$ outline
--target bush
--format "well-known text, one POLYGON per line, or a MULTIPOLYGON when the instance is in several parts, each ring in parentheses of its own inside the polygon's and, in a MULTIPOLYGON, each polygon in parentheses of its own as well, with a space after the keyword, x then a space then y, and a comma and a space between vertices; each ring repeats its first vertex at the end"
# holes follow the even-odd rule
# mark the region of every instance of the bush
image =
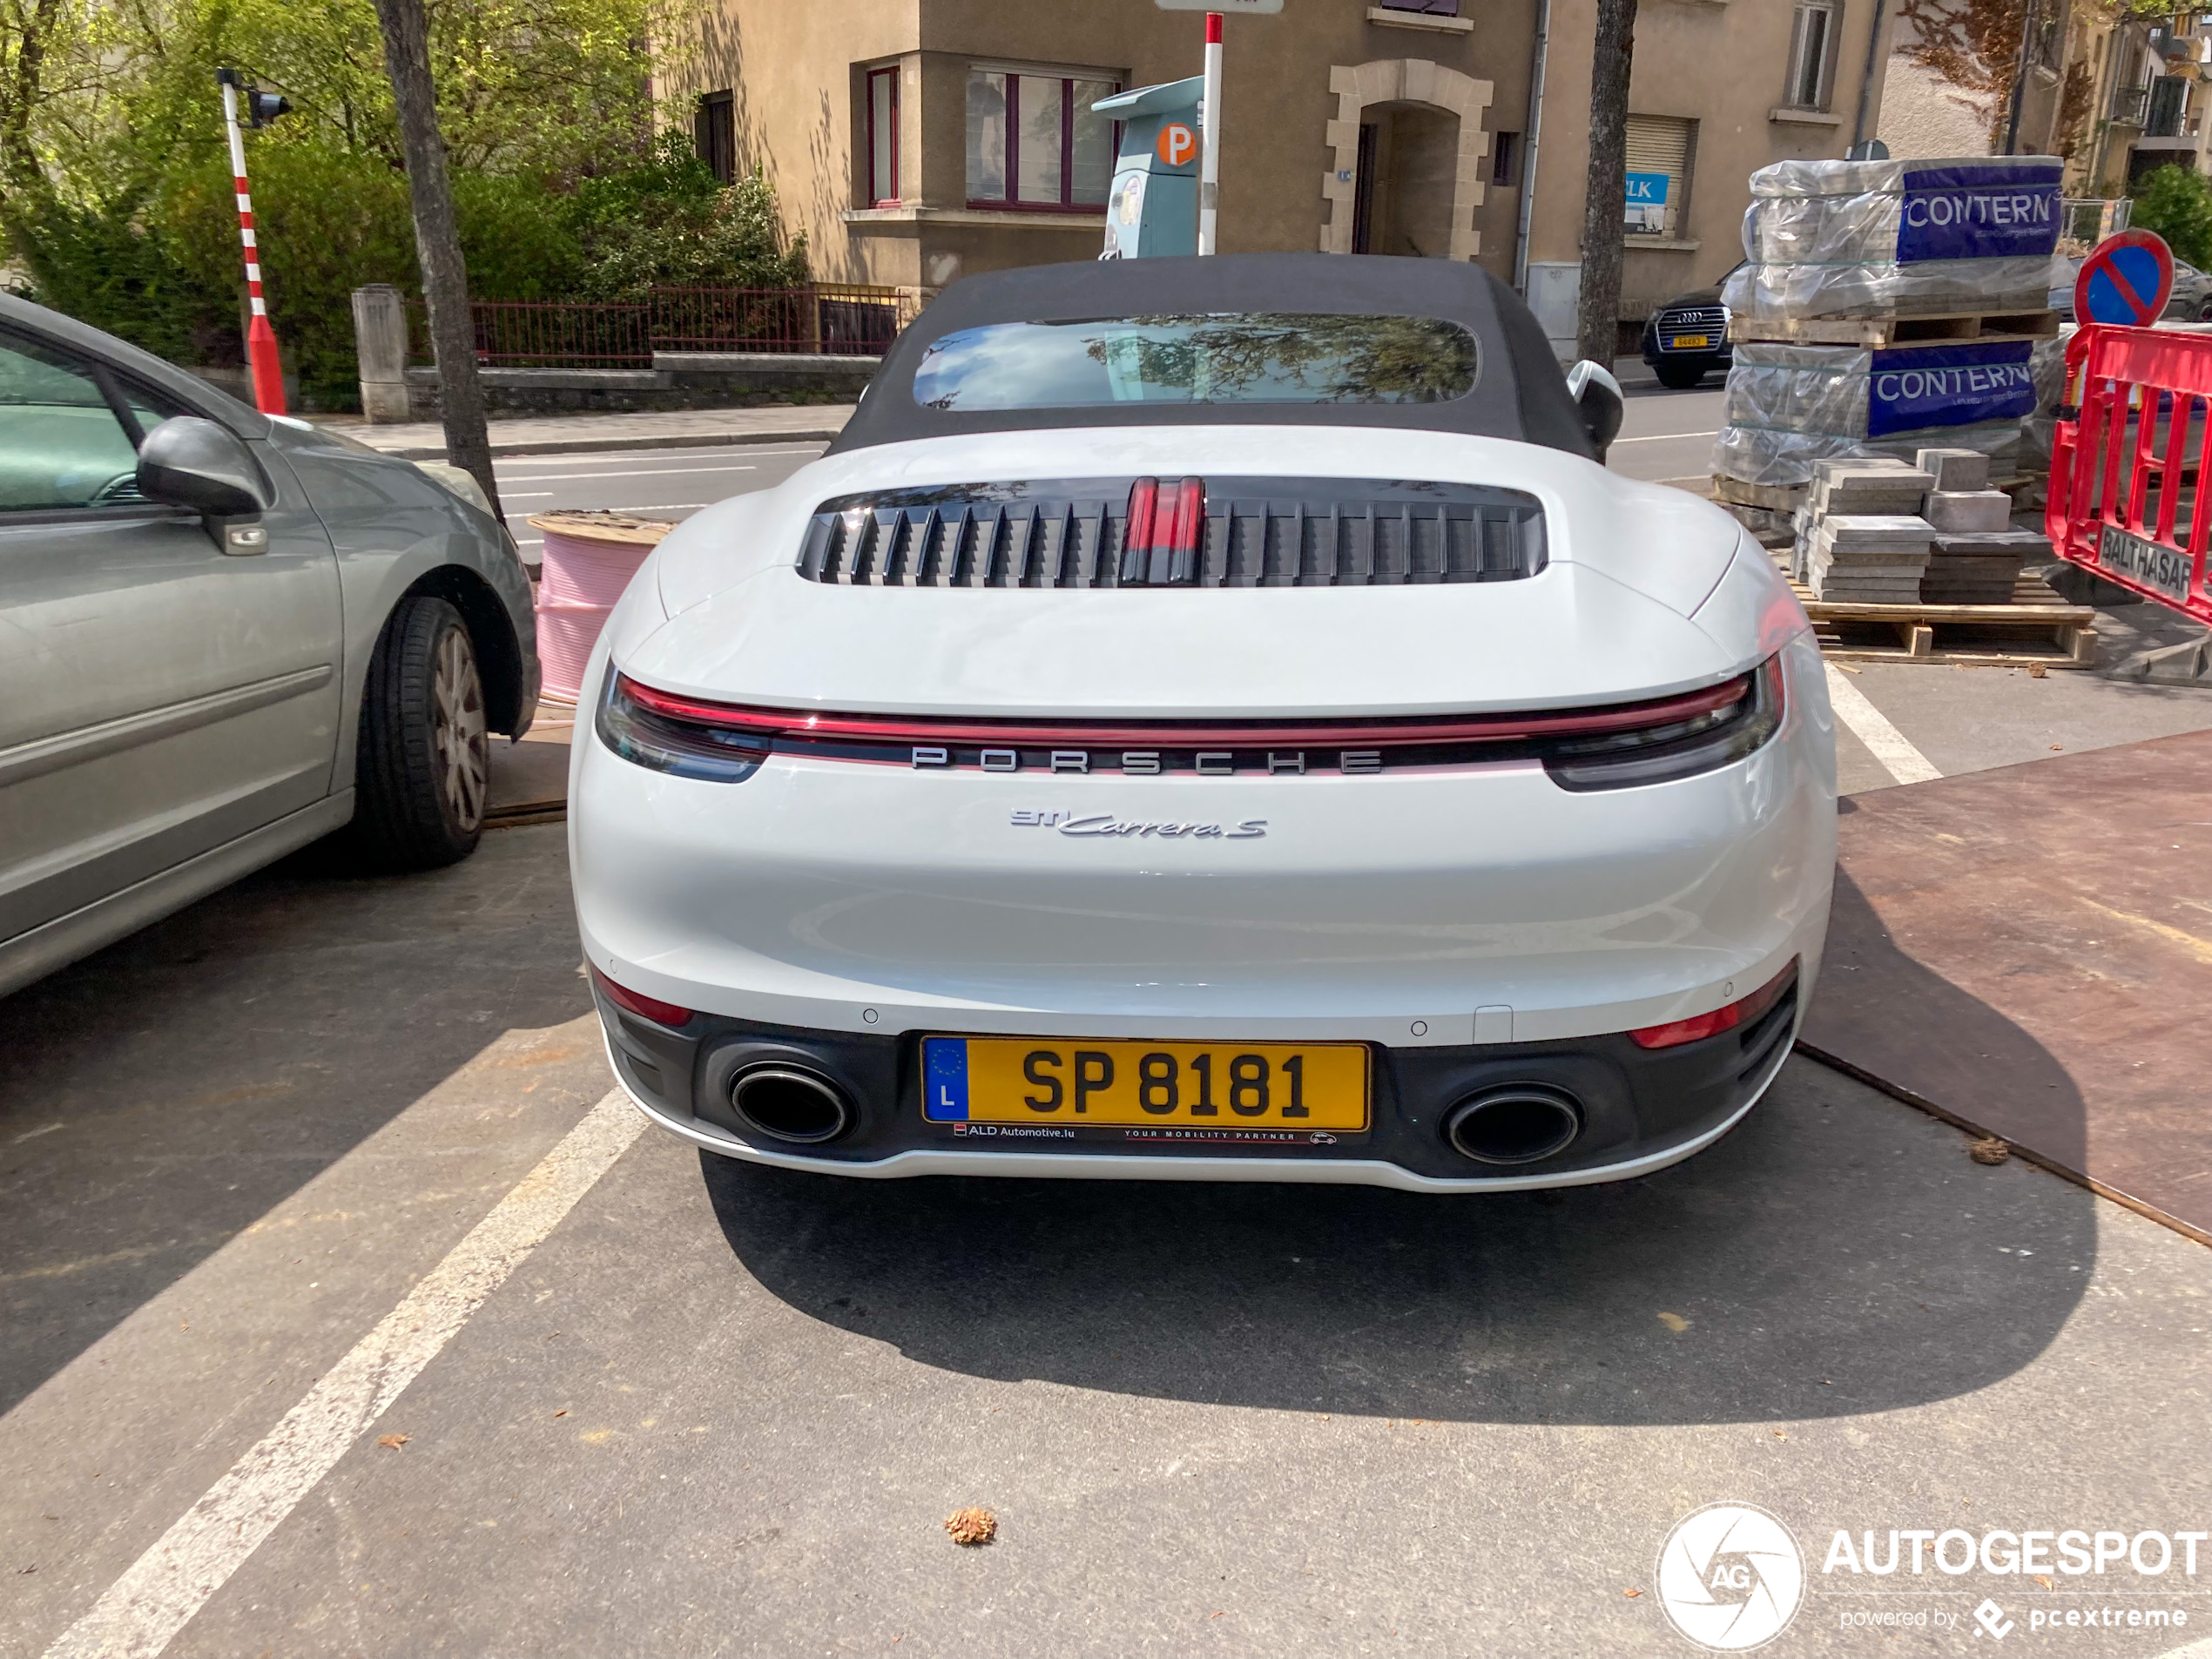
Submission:
MULTIPOLYGON (((350 408, 358 399, 358 370, 353 335, 350 291, 367 283, 385 282, 412 289, 417 285, 412 223, 405 179, 376 158, 316 142, 259 143, 250 158, 258 250, 270 316, 288 368, 297 374, 303 395, 319 408, 350 408)), ((236 294, 244 281, 238 224, 227 164, 201 164, 173 180, 158 212, 182 264, 200 282, 236 294)))
POLYGON ((2133 187, 2134 204, 2130 221, 2132 227, 2152 230, 2164 239, 2176 256, 2201 270, 2212 269, 2212 183, 2194 169, 2168 165, 2152 171, 2133 187))
POLYGON ((637 165, 581 182, 571 199, 570 217, 583 257, 579 297, 606 300, 641 300, 652 285, 781 287, 805 284, 811 279, 803 235, 787 253, 780 247, 774 195, 758 172, 727 186, 721 185, 681 132, 664 132, 637 165))
MULTIPOLYGON (((655 283, 780 288, 810 280, 804 241, 781 250, 774 197, 758 173, 725 188, 696 157, 684 134, 667 133, 633 165, 585 179, 570 192, 529 175, 455 172, 453 187, 472 296, 478 299, 636 300, 655 283)), ((158 186, 122 195, 114 203, 71 206, 44 191, 16 194, 3 224, 29 280, 29 297, 181 363, 242 362, 242 258, 228 160, 217 151, 179 165, 158 186)), ((349 296, 363 284, 387 282, 419 299, 420 280, 407 177, 372 151, 348 148, 312 129, 254 139, 250 158, 259 251, 271 321, 308 408, 355 408, 359 381, 349 296)))
POLYGON ((20 192, 9 202, 4 221, 8 239, 29 281, 22 287, 26 298, 121 337, 160 357, 179 362, 239 363, 244 360, 227 284, 211 285, 181 263, 142 220, 142 200, 131 197, 109 205, 75 206, 57 200, 43 189, 20 192))

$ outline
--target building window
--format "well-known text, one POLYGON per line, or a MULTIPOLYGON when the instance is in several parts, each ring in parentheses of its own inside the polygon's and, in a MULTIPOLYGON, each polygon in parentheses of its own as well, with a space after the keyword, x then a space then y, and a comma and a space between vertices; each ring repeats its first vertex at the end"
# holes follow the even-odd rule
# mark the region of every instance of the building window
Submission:
POLYGON ((867 198, 870 206, 897 206, 900 200, 899 145, 899 69, 894 66, 869 71, 867 78, 868 179, 867 198))
POLYGON ((701 95, 695 113, 695 145, 698 155, 708 165, 718 179, 727 185, 734 179, 736 163, 734 133, 733 94, 729 89, 701 95))
POLYGON ((1120 90, 1117 81, 976 68, 968 74, 967 115, 967 194, 973 206, 1047 210, 1103 211, 1113 172, 1116 124, 1091 111, 1090 105, 1120 90))
POLYGON ((1790 107, 1824 111, 1830 101, 1838 24, 1835 8, 1818 0, 1804 0, 1796 7, 1784 105, 1790 107))
POLYGON ((1520 133, 1514 132, 1501 132, 1494 134, 1491 184, 1501 186, 1514 186, 1519 184, 1520 133))
POLYGON ((1626 134, 1627 167, 1626 230, 1631 239, 1639 235, 1671 239, 1678 236, 1687 216, 1687 200, 1695 145, 1696 123, 1678 118, 1631 114, 1628 117, 1626 134))
POLYGON ((2154 138, 2172 138, 2181 136, 2183 118, 2187 111, 2188 83, 2181 78, 2161 78, 2152 84, 2143 136, 2154 138))

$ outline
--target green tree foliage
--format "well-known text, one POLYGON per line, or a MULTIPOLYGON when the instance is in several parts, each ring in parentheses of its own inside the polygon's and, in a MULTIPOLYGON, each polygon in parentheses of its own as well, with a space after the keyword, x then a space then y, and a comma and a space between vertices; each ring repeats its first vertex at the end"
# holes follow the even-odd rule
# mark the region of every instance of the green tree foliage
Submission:
MULTIPOLYGON (((246 139, 266 292, 287 361, 320 404, 346 406, 354 394, 350 290, 379 280, 420 292, 407 186, 373 0, 0 0, 0 221, 31 297, 180 361, 239 361, 243 268, 213 68, 228 64, 290 99, 294 113, 246 139)), ((694 0, 429 0, 433 59, 472 291, 479 299, 627 298, 658 281, 772 286, 806 280, 804 246, 782 248, 772 197, 758 178, 721 187, 678 134, 652 138, 646 42, 675 39, 694 0)))
POLYGON ((2165 239, 2176 256, 2200 269, 2212 268, 2212 182, 2194 169, 2166 165, 2148 173, 2133 187, 2134 205, 2129 222, 2132 227, 2152 230, 2165 239))

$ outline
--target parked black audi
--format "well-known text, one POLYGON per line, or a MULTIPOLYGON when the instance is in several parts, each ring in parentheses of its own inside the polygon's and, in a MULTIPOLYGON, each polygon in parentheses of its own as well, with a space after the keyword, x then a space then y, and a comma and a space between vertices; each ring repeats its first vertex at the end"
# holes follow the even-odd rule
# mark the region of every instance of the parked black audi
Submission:
POLYGON ((1642 357, 1664 387, 1683 390, 1696 386, 1710 370, 1727 371, 1732 360, 1728 340, 1728 314, 1721 300, 1721 287, 1726 277, 1710 287, 1679 294, 1656 309, 1645 326, 1641 344, 1642 357))

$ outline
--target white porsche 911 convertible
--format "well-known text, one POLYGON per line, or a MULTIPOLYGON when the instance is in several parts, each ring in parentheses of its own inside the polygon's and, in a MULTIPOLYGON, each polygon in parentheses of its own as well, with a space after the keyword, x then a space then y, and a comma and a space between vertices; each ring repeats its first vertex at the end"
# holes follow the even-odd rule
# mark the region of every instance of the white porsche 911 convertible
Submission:
POLYGON ((1619 393, 1585 370, 1578 404, 1521 301, 1477 267, 1440 260, 1263 254, 1028 268, 950 287, 895 344, 840 441, 779 487, 720 502, 670 534, 616 609, 586 678, 570 799, 575 897, 613 1067, 644 1112, 716 1153, 849 1177, 972 1174, 1365 1183, 1438 1193, 1588 1184, 1649 1173, 1710 1145, 1747 1114, 1783 1064, 1821 958, 1836 843, 1834 751, 1822 667, 1805 617, 1769 556, 1722 511, 1684 493, 1613 476, 1593 456, 1619 423, 1619 393))

